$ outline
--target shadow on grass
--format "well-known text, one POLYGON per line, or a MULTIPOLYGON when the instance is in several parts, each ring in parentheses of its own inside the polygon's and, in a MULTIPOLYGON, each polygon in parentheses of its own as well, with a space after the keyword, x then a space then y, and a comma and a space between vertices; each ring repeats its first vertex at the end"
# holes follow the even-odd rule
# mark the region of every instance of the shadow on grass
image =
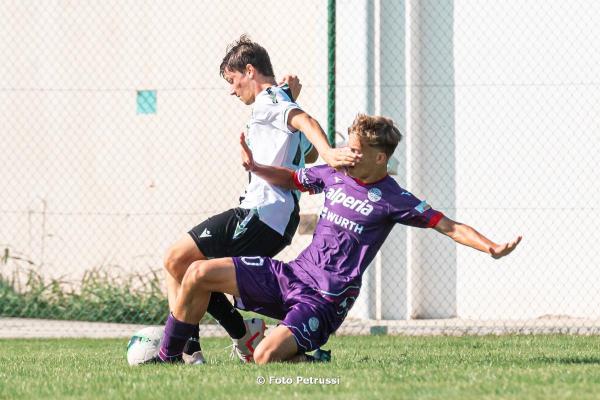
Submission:
POLYGON ((528 359, 528 361, 543 364, 560 364, 571 365, 580 364, 589 365, 589 364, 593 365, 595 364, 600 365, 600 356, 569 356, 565 357, 547 356, 542 356, 528 359))

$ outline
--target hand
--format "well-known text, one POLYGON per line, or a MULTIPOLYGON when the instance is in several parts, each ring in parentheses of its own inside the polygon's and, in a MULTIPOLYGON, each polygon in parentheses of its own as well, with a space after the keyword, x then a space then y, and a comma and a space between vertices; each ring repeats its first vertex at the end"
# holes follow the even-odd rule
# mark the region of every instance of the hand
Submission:
POLYGON ((283 85, 281 84, 287 83, 289 87, 292 94, 293 100, 296 101, 301 91, 302 85, 299 80, 297 76, 289 74, 284 76, 282 80, 277 84, 279 85, 283 85))
POLYGON ((346 167, 350 167, 355 166, 357 162, 359 162, 363 154, 354 152, 348 147, 343 147, 339 148, 332 148, 323 154, 321 155, 327 164, 334 168, 346 167))
POLYGON ((248 146, 245 139, 245 134, 242 132, 240 135, 240 144, 242 148, 241 151, 242 164, 246 171, 253 171, 257 165, 254 163, 252 152, 248 146))
POLYGON ((498 259, 508 255, 513 251, 522 240, 522 236, 518 236, 515 240, 511 241, 511 242, 489 248, 489 253, 494 259, 498 259))

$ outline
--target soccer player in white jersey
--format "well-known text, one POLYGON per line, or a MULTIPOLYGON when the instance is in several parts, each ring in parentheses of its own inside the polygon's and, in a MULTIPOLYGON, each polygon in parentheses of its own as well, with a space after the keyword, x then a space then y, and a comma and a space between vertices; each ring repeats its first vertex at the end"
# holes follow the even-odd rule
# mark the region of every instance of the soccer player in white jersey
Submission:
POLYGON ((279 361, 315 361, 314 357, 306 353, 320 348, 341 325, 360 292, 363 274, 394 226, 400 224, 421 228, 430 228, 449 237, 458 243, 476 249, 497 259, 509 255, 518 245, 521 240, 520 236, 507 243, 495 243, 468 225, 453 221, 398 185, 387 173, 387 163, 402 136, 390 119, 377 116, 358 115, 349 131, 349 148, 364 155, 353 167, 343 170, 324 165, 298 170, 259 164, 243 140, 244 156, 243 163, 246 168, 267 181, 285 188, 295 188, 313 193, 325 192, 324 206, 311 243, 295 260, 285 263, 268 257, 250 256, 221 258, 194 262, 186 273, 173 312, 167 318, 164 338, 158 355, 152 362, 182 362, 181 353, 186 341, 205 312, 212 292, 221 291, 234 295, 238 307, 283 320, 259 345, 254 353, 254 361, 260 364, 279 361))
MULTIPOLYGON (((286 86, 277 85, 268 53, 265 49, 245 36, 229 46, 220 67, 220 73, 230 86, 230 94, 239 98, 243 103, 253 106, 252 115, 247 125, 248 144, 261 164, 292 168, 297 168, 304 154, 300 131, 304 134, 327 163, 333 167, 351 166, 361 157, 346 149, 332 149, 318 122, 300 108, 295 102, 286 86)), ((252 173, 250 181, 238 207, 213 216, 196 226, 167 250, 164 263, 167 274, 167 285, 169 305, 172 311, 183 278, 190 265, 195 261, 213 258, 247 255, 262 256, 274 256, 290 243, 299 222, 298 198, 290 189, 273 186, 252 173)), ((243 320, 242 316, 230 303, 223 293, 215 292, 211 297, 207 310, 225 329, 234 341, 234 351, 242 361, 251 361, 254 349, 263 337, 265 326, 261 319, 243 320)), ((187 343, 183 355, 187 363, 204 363, 196 330, 187 343)))

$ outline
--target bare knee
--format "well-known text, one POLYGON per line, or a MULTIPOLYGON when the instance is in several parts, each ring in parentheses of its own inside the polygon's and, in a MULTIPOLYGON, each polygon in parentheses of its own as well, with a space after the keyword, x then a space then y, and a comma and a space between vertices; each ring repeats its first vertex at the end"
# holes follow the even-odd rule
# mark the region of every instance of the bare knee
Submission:
POLYGON ((191 236, 187 235, 181 238, 168 249, 164 259, 164 266, 168 273, 172 276, 180 283, 187 269, 191 263, 197 260, 201 260, 206 259, 191 236))
POLYGON ((183 243, 180 241, 168 249, 164 258, 164 268, 169 274, 179 282, 181 282, 190 264, 197 260, 200 260, 204 258, 197 248, 188 243, 183 243))
POLYGON ((215 278, 213 273, 213 269, 209 260, 198 260, 189 265, 182 281, 182 287, 185 287, 197 289, 212 290, 215 278))
POLYGON ((170 248, 167 252, 164 258, 164 267, 167 272, 174 278, 178 281, 181 282, 182 279, 188 266, 184 264, 182 259, 181 254, 177 249, 170 248))
POLYGON ((273 362, 278 362, 291 361, 298 353, 298 348, 294 337, 287 326, 281 325, 272 330, 269 335, 265 337, 257 347, 254 353, 254 359, 255 363, 260 365, 273 362))
POLYGON ((261 365, 274 362, 282 362, 287 361, 294 357, 295 353, 293 355, 281 348, 274 348, 270 346, 261 346, 259 345, 256 349, 253 355, 254 360, 256 364, 261 365))
POLYGON ((255 351, 253 355, 254 361, 255 363, 259 365, 263 365, 270 362, 281 361, 276 359, 276 352, 271 349, 266 348, 262 347, 259 346, 255 351))

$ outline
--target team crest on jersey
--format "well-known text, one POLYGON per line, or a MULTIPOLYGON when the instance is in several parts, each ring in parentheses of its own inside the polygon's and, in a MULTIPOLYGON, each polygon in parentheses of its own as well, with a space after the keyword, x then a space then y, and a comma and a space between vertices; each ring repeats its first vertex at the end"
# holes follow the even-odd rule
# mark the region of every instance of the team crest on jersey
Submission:
POLYGON ((314 317, 311 317, 308 322, 310 330, 314 332, 319 328, 319 322, 318 318, 314 317))
POLYGON ((376 202, 380 200, 382 197, 382 193, 380 189, 376 188, 371 188, 368 192, 368 196, 369 200, 376 202))

